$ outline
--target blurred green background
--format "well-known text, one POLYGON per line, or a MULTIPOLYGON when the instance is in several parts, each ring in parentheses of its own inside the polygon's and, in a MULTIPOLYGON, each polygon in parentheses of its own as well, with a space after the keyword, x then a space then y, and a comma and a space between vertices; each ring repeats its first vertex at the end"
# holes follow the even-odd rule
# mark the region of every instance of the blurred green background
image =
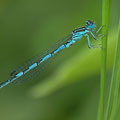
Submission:
MULTIPOLYGON (((15 85, 11 84, 7 86, 0 90, 0 119, 3 120, 97 120, 97 115, 99 99, 100 73, 100 49, 88 49, 86 37, 82 39, 70 48, 64 50, 49 62, 51 63, 45 65, 45 70, 37 76, 26 82, 19 85, 15 85)), ((102 1, 100 0, 56 0, 0 0, 0 69, 0 82, 6 81, 9 77, 9 73, 15 69, 18 66, 22 64, 27 60, 38 54, 43 51, 49 48, 62 38, 67 35, 73 30, 80 26, 85 25, 85 21, 89 19, 94 20, 99 28, 101 24, 101 17, 102 1)), ((110 24, 110 31, 108 45, 108 57, 106 91, 106 101, 107 99, 108 93, 111 76, 116 38, 117 33, 116 32, 117 30, 120 8, 119 9, 120 1, 118 0, 114 0, 112 3, 111 15, 110 24)), ((120 120, 120 115, 116 113, 116 120, 120 120)), ((91 37, 93 43, 95 42, 91 37)), ((97 42, 101 42, 99 39, 97 42)))

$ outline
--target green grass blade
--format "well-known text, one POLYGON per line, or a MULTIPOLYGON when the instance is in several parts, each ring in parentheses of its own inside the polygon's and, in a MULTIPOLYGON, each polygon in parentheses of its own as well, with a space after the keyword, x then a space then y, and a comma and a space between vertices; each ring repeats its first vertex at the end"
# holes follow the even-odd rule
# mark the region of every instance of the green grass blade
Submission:
POLYGON ((118 36, 116 47, 115 59, 114 62, 113 71, 111 84, 110 91, 109 99, 107 112, 107 116, 106 120, 112 120, 114 116, 116 109, 117 102, 118 98, 119 85, 120 81, 119 79, 120 69, 120 45, 119 47, 120 43, 120 21, 119 21, 118 36))
POLYGON ((104 110, 105 94, 105 89, 106 73, 106 69, 107 53, 107 42, 108 32, 109 26, 110 12, 111 4, 111 0, 103 0, 102 9, 102 25, 106 25, 105 26, 103 29, 103 34, 106 35, 106 36, 102 38, 102 49, 101 54, 102 52, 101 67, 101 78, 100 93, 100 97, 99 110, 98 119, 100 120, 104 120, 104 110))

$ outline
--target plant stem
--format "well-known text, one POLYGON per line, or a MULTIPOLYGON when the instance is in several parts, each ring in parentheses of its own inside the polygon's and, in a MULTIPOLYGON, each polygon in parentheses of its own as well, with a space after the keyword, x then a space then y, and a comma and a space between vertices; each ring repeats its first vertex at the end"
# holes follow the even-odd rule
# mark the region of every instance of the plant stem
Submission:
POLYGON ((120 80, 119 81, 120 67, 120 46, 119 48, 120 42, 120 20, 119 22, 118 33, 118 37, 116 46, 116 50, 114 63, 113 70, 112 78, 110 90, 109 100, 108 104, 106 120, 112 120, 114 116, 114 114, 116 110, 118 97, 119 86, 120 80))
POLYGON ((98 115, 99 120, 104 120, 104 106, 105 102, 104 104, 105 100, 105 89, 106 73, 106 69, 107 53, 107 40, 109 25, 110 14, 111 0, 103 0, 102 3, 102 25, 106 25, 105 26, 103 29, 103 31, 102 31, 105 36, 102 38, 102 43, 101 58, 101 79, 100 92, 100 96, 99 111, 99 117, 98 115))

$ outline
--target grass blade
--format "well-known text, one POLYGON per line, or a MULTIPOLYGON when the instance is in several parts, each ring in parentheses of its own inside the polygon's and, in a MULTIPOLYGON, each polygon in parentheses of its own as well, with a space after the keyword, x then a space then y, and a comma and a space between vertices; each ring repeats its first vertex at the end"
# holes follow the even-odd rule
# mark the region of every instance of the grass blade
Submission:
POLYGON ((119 79, 120 69, 120 46, 119 48, 120 42, 120 20, 119 22, 118 33, 118 37, 116 47, 115 59, 114 62, 113 71, 111 84, 110 91, 109 99, 107 111, 107 116, 106 120, 112 120, 114 116, 115 110, 116 112, 116 108, 118 97, 119 85, 120 81, 119 79))
POLYGON ((98 118, 99 120, 103 120, 104 118, 104 110, 105 94, 105 89, 106 73, 106 69, 107 53, 107 39, 109 26, 110 12, 111 4, 111 0, 103 0, 102 9, 102 25, 106 25, 105 26, 103 29, 103 34, 107 35, 106 36, 102 38, 102 49, 101 54, 102 54, 101 58, 102 56, 101 63, 101 78, 100 93, 100 97, 99 110, 99 114, 98 118))

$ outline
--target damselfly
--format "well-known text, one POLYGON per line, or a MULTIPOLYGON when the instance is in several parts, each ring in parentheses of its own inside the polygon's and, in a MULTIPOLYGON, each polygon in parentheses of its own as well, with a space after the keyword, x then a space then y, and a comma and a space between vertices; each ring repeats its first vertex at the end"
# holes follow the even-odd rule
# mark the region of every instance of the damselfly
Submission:
POLYGON ((55 46, 53 50, 48 50, 45 54, 41 56, 41 55, 30 61, 27 62, 29 63, 26 63, 21 66, 17 69, 10 73, 10 77, 9 80, 6 81, 0 84, 0 88, 1 88, 15 81, 17 81, 22 77, 27 76, 28 73, 32 71, 33 72, 35 73, 38 72, 36 71, 41 69, 43 63, 52 57, 59 52, 65 48, 69 48, 69 47, 80 39, 84 36, 86 36, 88 41, 88 47, 91 48, 97 48, 94 44, 94 47, 91 43, 88 33, 90 33, 92 37, 96 40, 101 37, 103 36, 101 35, 96 35, 96 33, 98 33, 101 29, 104 26, 102 26, 97 30, 99 31, 94 31, 94 28, 96 28, 96 24, 93 21, 89 20, 87 22, 86 20, 86 25, 83 27, 73 30, 62 42, 55 46))

